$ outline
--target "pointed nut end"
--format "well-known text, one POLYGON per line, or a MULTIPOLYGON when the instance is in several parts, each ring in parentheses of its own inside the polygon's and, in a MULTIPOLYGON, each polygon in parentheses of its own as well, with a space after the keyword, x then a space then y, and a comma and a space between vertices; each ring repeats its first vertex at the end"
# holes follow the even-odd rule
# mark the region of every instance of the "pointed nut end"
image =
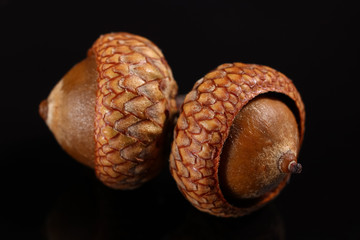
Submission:
POLYGON ((39 113, 42 119, 46 122, 48 113, 48 103, 46 99, 42 101, 41 102, 39 106, 39 113))

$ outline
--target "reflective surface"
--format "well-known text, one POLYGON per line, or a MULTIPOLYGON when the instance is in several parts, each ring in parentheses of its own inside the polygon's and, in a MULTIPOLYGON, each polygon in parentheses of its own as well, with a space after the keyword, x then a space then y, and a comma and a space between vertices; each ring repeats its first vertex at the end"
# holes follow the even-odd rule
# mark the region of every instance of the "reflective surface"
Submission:
MULTIPOLYGON (((9 239, 23 239, 31 237, 33 239, 307 239, 312 237, 318 239, 325 237, 331 239, 356 239, 359 221, 355 214, 357 210, 356 199, 343 199, 327 191, 328 187, 322 184, 321 178, 312 178, 309 171, 293 177, 278 198, 258 211, 244 217, 236 218, 218 218, 199 211, 189 204, 178 190, 174 181, 165 168, 162 174, 139 189, 131 191, 119 191, 110 189, 99 182, 91 170, 68 157, 50 136, 43 136, 48 141, 38 140, 39 146, 26 147, 19 151, 12 147, 7 148, 8 157, 16 160, 17 171, 4 171, 1 175, 3 202, 1 206, 2 232, 9 239), (341 207, 335 206, 342 203, 341 207)), ((12 165, 6 165, 8 170, 12 165)))
POLYGON ((180 196, 171 189, 167 189, 161 184, 157 186, 151 184, 143 189, 135 192, 115 192, 95 184, 85 187, 79 184, 73 186, 61 195, 52 209, 47 216, 45 226, 47 239, 157 239, 245 239, 285 239, 284 225, 280 214, 273 204, 248 217, 235 219, 221 219, 201 213, 184 202, 180 196))

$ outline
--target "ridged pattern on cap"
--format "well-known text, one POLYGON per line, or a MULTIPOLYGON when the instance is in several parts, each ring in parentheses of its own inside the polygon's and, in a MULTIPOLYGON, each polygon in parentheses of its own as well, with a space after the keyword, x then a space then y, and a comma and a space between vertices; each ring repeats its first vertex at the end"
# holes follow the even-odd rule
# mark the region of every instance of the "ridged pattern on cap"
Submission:
POLYGON ((276 92, 285 94, 294 101, 299 111, 300 121, 300 142, 302 142, 304 131, 305 115, 304 106, 300 96, 292 82, 284 75, 269 67, 251 64, 234 63, 232 64, 224 64, 208 74, 197 82, 192 90, 186 97, 180 111, 180 115, 174 131, 174 139, 170 159, 170 171, 183 195, 198 209, 214 215, 226 217, 234 217, 244 215, 260 207, 277 195, 286 183, 287 178, 273 191, 269 193, 258 201, 252 206, 244 208, 240 208, 232 205, 226 201, 220 188, 218 174, 219 160, 223 145, 229 133, 230 127, 236 115, 246 103, 260 94, 268 92, 276 92))
POLYGON ((162 147, 165 134, 164 130, 176 111, 175 97, 177 92, 177 85, 173 78, 172 73, 161 51, 151 42, 145 38, 127 33, 111 33, 100 37, 94 44, 88 54, 95 54, 98 73, 98 87, 96 95, 95 140, 95 171, 98 178, 108 186, 118 189, 134 189, 158 173, 162 165, 162 147))

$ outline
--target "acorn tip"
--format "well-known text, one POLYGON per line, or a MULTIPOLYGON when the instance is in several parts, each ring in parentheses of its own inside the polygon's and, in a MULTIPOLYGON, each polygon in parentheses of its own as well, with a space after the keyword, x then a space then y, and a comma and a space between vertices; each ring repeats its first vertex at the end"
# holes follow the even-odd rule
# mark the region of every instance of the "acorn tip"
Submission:
POLYGON ((45 121, 47 120, 48 110, 48 103, 46 98, 45 100, 41 101, 40 105, 39 106, 39 113, 42 119, 45 121))
POLYGON ((288 170, 292 173, 301 173, 302 169, 302 165, 301 164, 296 162, 297 161, 293 161, 291 162, 290 162, 288 166, 288 170))
POLYGON ((279 162, 279 168, 282 173, 301 173, 302 169, 302 165, 299 163, 297 163, 296 157, 294 153, 290 150, 289 151, 285 153, 280 157, 279 162))

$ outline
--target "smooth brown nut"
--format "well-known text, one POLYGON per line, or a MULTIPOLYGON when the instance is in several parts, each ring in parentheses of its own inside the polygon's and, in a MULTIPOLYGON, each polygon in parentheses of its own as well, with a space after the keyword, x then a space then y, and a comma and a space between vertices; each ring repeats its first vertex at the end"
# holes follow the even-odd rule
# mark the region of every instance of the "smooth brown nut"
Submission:
POLYGON ((118 189, 132 189, 139 186, 156 175, 164 164, 163 147, 167 131, 177 110, 175 98, 177 91, 177 86, 170 69, 162 53, 157 46, 145 38, 128 33, 111 33, 102 36, 97 40, 89 51, 86 59, 72 68, 57 85, 46 100, 41 103, 39 111, 60 144, 69 154, 79 161, 95 169, 97 177, 106 185, 118 189))
POLYGON ((192 90, 185 98, 174 132, 174 138, 170 160, 170 171, 183 195, 198 209, 217 216, 230 217, 242 216, 259 208, 278 195, 292 173, 299 172, 301 167, 296 160, 303 138, 305 126, 305 111, 300 95, 291 81, 284 75, 269 67, 252 64, 234 63, 221 65, 216 69, 197 82, 192 90))
POLYGON ((262 94, 252 100, 244 106, 236 116, 230 128, 229 134, 225 142, 220 156, 219 173, 220 187, 223 192, 226 199, 242 206, 247 199, 247 201, 261 197, 274 189, 287 177, 289 172, 296 172, 288 168, 293 166, 302 167, 297 162, 296 156, 299 151, 299 136, 298 125, 295 116, 286 104, 280 100, 268 94, 262 94))

